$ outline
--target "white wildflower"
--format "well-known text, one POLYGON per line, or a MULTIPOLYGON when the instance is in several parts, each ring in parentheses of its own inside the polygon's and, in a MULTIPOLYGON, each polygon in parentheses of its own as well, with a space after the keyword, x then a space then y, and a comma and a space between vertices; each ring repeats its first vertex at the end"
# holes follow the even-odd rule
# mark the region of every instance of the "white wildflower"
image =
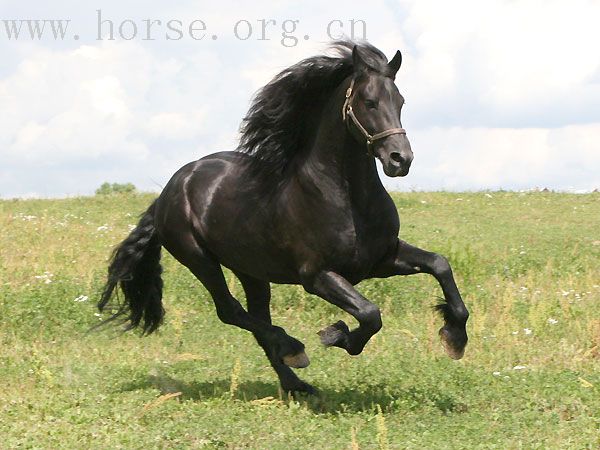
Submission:
POLYGON ((107 231, 109 228, 107 224, 100 226, 97 228, 97 231, 107 231))
POLYGON ((46 271, 41 275, 37 275, 33 277, 36 279, 42 280, 45 284, 49 284, 53 282, 52 277, 55 276, 51 273, 46 271))
POLYGON ((87 301, 89 297, 84 295, 81 295, 74 299, 75 302, 83 302, 87 301))
POLYGON ((523 330, 525 335, 530 335, 532 334, 532 330, 528 328, 524 328, 523 330))
POLYGON ((558 320, 557 320, 553 318, 549 318, 547 321, 549 325, 550 324, 553 325, 558 323, 558 320))
POLYGON ((31 221, 37 219, 37 216, 33 215, 25 215, 22 213, 21 213, 16 216, 22 219, 20 220, 27 221, 31 221))
POLYGON ((517 365, 513 367, 513 370, 523 370, 527 368, 526 366, 522 365, 517 365))

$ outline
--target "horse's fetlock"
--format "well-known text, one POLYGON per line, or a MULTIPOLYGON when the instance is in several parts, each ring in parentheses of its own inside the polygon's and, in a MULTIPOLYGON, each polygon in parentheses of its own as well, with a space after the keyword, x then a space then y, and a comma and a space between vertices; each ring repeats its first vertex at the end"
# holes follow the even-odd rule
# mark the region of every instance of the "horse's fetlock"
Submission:
POLYGON ((461 305, 453 309, 453 311, 455 318, 461 323, 466 323, 469 317, 469 313, 465 306, 461 305))
POLYGON ((370 329, 375 331, 379 331, 382 327, 382 322, 380 308, 373 304, 371 304, 363 308, 358 318, 362 326, 363 322, 370 329))

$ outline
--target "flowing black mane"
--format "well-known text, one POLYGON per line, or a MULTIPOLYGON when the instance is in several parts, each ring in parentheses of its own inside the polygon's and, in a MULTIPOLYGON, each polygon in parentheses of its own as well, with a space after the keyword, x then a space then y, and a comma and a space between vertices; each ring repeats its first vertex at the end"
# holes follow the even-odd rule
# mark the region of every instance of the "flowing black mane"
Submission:
POLYGON ((387 69, 387 58, 380 50, 367 43, 357 43, 346 40, 334 42, 329 48, 333 56, 319 55, 305 59, 287 68, 274 77, 271 81, 257 92, 247 114, 242 122, 240 143, 238 151, 257 156, 256 162, 260 169, 273 173, 282 174, 290 161, 301 150, 302 144, 310 133, 306 126, 310 116, 307 111, 327 99, 327 95, 332 91, 348 76, 353 72, 352 50, 355 45, 359 46, 363 58, 371 69, 384 73, 387 69))

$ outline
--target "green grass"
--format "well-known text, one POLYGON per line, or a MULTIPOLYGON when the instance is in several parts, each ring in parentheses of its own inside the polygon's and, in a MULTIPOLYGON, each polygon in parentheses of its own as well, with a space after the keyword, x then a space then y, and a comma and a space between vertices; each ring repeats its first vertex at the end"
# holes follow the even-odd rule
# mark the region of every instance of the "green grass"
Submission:
MULTIPOLYGON (((456 363, 445 356, 436 335, 442 321, 431 310, 441 292, 432 278, 424 275, 363 282, 358 288, 381 307, 385 326, 359 357, 350 357, 341 350, 321 348, 316 331, 346 315, 294 286, 274 286, 274 321, 305 343, 313 364, 300 375, 321 390, 321 396, 296 401, 281 395, 274 372, 249 333, 219 323, 204 287, 164 252, 166 322, 158 333, 147 338, 107 331, 85 334, 89 327, 100 320, 93 308, 106 271, 106 258, 151 200, 151 195, 120 195, 60 200, 0 201, 0 448, 217 448, 304 449, 451 448, 598 448, 600 431, 600 195, 494 192, 486 193, 416 193, 394 194, 401 218, 403 239, 449 257, 471 314, 466 358, 456 363)), ((242 298, 240 285, 227 273, 233 292, 242 298)))

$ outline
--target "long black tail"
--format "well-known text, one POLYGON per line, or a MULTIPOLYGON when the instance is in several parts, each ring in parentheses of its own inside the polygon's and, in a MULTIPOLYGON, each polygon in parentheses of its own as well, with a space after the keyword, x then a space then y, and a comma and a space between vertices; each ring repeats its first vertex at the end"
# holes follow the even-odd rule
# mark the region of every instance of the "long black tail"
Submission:
POLYGON ((160 262, 161 245, 154 226, 154 215, 155 201, 142 216, 137 226, 130 234, 113 252, 108 270, 108 278, 98 305, 99 310, 103 311, 107 306, 116 311, 105 323, 124 316, 124 322, 129 322, 127 330, 135 328, 141 325, 143 334, 149 334, 155 331, 163 321, 164 311, 162 304, 162 289, 163 285, 161 277, 162 269, 160 262), (110 303, 111 297, 119 285, 125 298, 121 301, 117 300, 116 305, 110 303))

